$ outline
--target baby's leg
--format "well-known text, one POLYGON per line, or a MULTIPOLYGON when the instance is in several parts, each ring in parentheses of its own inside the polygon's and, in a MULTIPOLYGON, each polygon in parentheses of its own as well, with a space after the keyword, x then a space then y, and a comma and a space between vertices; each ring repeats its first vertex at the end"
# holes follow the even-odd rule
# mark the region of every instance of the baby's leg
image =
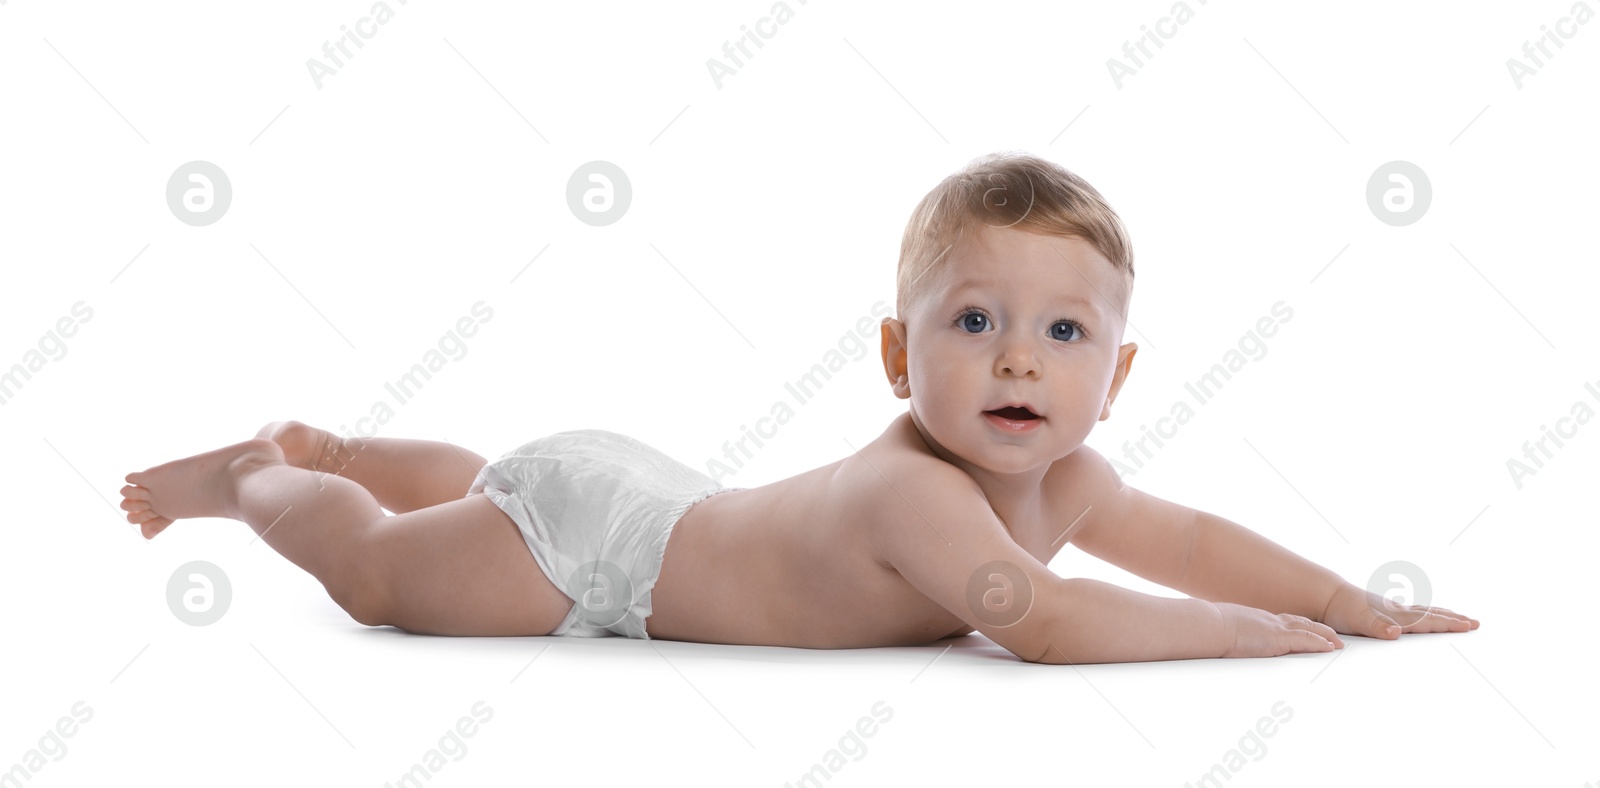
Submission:
POLYGON ((283 448, 288 465, 334 474, 354 481, 367 489, 383 508, 400 515, 463 497, 486 460, 474 452, 445 442, 397 438, 343 438, 333 433, 296 421, 270 422, 256 436, 272 440, 283 448))
POLYGON ((258 438, 128 475, 123 506, 151 537, 162 529, 152 524, 189 517, 225 517, 244 521, 272 548, 321 581, 333 599, 361 624, 387 625, 418 633, 452 635, 546 635, 559 624, 573 602, 548 581, 527 548, 515 523, 482 494, 465 497, 396 516, 385 516, 370 491, 349 479, 289 466, 278 444, 258 438))

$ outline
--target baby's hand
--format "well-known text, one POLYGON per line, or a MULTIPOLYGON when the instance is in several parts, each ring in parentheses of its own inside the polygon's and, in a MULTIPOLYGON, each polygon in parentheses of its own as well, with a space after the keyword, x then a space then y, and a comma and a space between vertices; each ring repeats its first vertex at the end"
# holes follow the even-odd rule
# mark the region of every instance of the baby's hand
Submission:
POLYGON ((1222 615, 1227 640, 1232 644, 1221 657, 1228 658, 1270 657, 1299 652, 1323 652, 1343 648, 1343 643, 1330 627, 1301 616, 1290 614, 1275 614, 1265 610, 1230 603, 1214 602, 1215 606, 1222 615))
POLYGON ((1443 608, 1399 604, 1358 586, 1346 583, 1334 594, 1323 617, 1323 623, 1340 633, 1384 639, 1396 639, 1403 633, 1446 632, 1463 632, 1478 628, 1479 621, 1443 608))

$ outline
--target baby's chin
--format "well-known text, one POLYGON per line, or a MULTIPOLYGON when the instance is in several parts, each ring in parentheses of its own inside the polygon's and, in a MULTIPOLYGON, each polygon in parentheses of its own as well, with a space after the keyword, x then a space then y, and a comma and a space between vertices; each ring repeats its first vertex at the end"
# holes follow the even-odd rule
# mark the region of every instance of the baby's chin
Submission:
POLYGON ((958 447, 950 447, 953 453, 969 464, 997 475, 1009 475, 1024 474, 1046 469, 1055 462, 1071 454, 1083 445, 1083 440, 1064 442, 1037 436, 1045 439, 1034 441, 1030 438, 1020 441, 1008 441, 1003 434, 991 434, 982 436, 975 440, 970 439, 958 447))
POLYGON ((972 468, 980 469, 992 477, 1019 477, 1023 478, 1036 477, 1042 478, 1059 457, 1040 456, 1027 460, 1016 458, 998 458, 991 456, 976 456, 969 458, 965 458, 969 468, 969 476, 972 468))

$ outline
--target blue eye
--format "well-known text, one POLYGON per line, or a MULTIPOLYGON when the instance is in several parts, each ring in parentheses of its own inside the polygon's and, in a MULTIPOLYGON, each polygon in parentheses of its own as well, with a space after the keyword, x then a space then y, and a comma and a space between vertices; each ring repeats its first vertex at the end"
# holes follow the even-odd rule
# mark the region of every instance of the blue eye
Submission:
MULTIPOLYGON (((988 316, 978 307, 966 307, 958 314, 953 322, 965 332, 971 334, 982 333, 989 322, 988 316)), ((1051 326, 1051 337, 1064 342, 1082 340, 1087 334, 1081 323, 1070 319, 1061 319, 1051 326)))
POLYGON ((1052 337, 1058 339, 1065 341, 1070 341, 1074 338, 1074 333, 1081 336, 1083 332, 1081 325, 1074 321, 1068 320, 1060 320, 1052 326, 1052 337), (1053 329, 1065 327, 1065 337, 1053 329))

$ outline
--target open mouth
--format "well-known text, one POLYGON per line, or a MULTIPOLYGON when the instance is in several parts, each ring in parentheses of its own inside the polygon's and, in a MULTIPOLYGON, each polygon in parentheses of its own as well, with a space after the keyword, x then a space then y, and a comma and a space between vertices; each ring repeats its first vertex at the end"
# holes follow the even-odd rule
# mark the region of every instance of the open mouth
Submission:
POLYGON ((993 414, 1005 419, 1015 421, 1023 421, 1039 419, 1040 417, 1029 410, 1022 407, 1010 406, 985 412, 993 414))

